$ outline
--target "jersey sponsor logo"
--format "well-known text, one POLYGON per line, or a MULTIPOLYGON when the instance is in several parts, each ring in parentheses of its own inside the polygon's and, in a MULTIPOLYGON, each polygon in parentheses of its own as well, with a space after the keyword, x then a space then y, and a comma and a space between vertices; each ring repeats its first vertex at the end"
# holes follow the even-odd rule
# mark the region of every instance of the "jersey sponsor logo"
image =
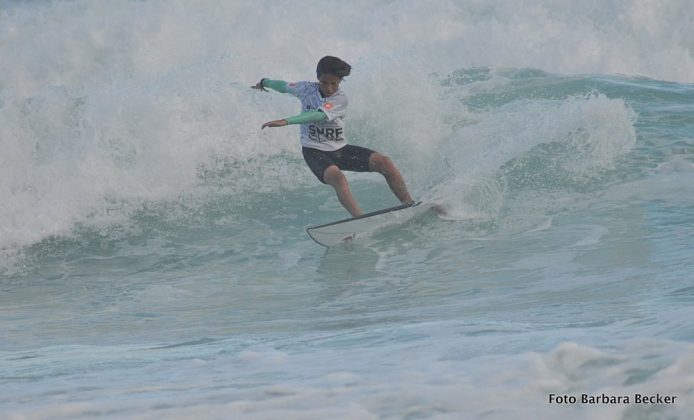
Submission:
POLYGON ((334 128, 326 128, 318 127, 314 125, 309 125, 309 139, 320 143, 328 141, 344 141, 343 133, 344 129, 340 127, 334 128))

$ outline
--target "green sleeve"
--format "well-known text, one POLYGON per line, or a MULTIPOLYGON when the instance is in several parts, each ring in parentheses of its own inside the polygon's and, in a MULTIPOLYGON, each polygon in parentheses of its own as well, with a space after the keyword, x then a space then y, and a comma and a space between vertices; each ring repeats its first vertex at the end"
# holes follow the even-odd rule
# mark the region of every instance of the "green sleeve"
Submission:
POLYGON ((321 111, 317 110, 308 111, 292 117, 284 118, 288 124, 305 124, 309 123, 322 121, 327 119, 327 115, 321 111))
POLYGON ((270 88, 281 93, 288 93, 287 88, 287 82, 280 80, 273 80, 265 78, 266 79, 262 79, 262 86, 270 88))

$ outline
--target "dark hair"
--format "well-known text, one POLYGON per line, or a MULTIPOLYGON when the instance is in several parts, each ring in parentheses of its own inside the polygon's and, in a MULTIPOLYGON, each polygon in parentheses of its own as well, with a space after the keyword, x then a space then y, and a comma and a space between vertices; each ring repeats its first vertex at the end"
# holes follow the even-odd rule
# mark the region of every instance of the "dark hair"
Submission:
POLYGON ((332 56, 325 56, 319 60, 316 70, 317 76, 318 77, 325 73, 329 74, 333 74, 341 79, 349 75, 351 70, 351 66, 339 58, 332 56))

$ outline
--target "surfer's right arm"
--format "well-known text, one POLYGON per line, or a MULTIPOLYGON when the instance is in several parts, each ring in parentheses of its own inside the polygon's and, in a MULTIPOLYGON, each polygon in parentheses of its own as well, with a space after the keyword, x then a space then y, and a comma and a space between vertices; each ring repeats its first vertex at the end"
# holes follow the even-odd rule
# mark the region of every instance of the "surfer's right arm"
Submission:
POLYGON ((264 91, 267 91, 266 87, 274 90, 281 93, 288 93, 287 87, 288 83, 284 81, 280 80, 274 80, 266 78, 262 78, 255 86, 252 86, 252 88, 264 91))
POLYGON ((268 127, 282 127, 287 125, 300 124, 308 124, 323 121, 327 119, 326 114, 319 110, 314 110, 310 111, 307 111, 295 116, 289 117, 279 120, 271 121, 266 123, 262 125, 261 129, 268 127))

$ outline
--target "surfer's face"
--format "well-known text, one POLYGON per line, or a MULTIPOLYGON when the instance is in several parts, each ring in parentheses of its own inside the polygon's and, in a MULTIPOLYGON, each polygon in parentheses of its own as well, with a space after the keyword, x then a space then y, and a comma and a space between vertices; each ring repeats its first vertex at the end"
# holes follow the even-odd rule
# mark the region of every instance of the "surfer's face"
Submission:
POLYGON ((327 97, 332 95, 337 92, 341 80, 338 76, 328 73, 322 73, 318 78, 319 84, 319 88, 322 95, 327 97))

